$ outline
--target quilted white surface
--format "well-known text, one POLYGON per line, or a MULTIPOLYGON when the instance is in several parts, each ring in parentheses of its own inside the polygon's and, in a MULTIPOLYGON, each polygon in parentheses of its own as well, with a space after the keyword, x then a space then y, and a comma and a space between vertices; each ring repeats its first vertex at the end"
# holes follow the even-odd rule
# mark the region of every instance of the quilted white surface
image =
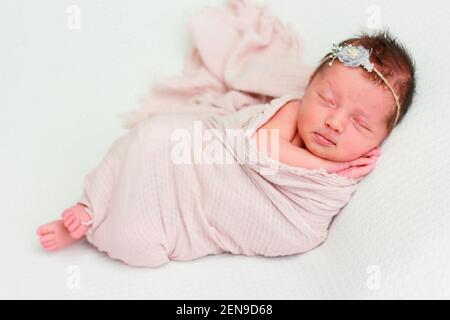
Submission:
POLYGON ((2 126, 0 137, 0 179, 2 230, 0 234, 1 259, 0 268, 0 298, 135 298, 168 299, 225 298, 236 299, 361 298, 450 298, 450 219, 449 215, 450 147, 448 128, 450 117, 449 62, 450 45, 443 38, 450 28, 450 6, 447 1, 418 2, 380 1, 330 1, 312 2, 288 0, 266 1, 272 12, 293 25, 305 41, 307 62, 314 63, 336 42, 351 36, 379 17, 411 50, 416 60, 418 80, 417 95, 408 115, 383 145, 383 154, 375 171, 363 182, 350 203, 333 223, 328 241, 309 253, 285 258, 271 258, 219 255, 188 262, 174 262, 157 269, 132 268, 108 258, 84 242, 57 253, 49 254, 40 249, 35 232, 37 226, 57 217, 80 196, 84 175, 100 161, 112 142, 122 131, 117 114, 132 109, 155 79, 180 73, 189 38, 186 27, 190 16, 206 5, 223 5, 226 1, 205 1, 195 0, 158 2, 139 0, 125 6, 121 0, 42 1, 4 0, 0 5, 0 105, 2 126), (81 10, 81 29, 67 29, 67 18, 73 14, 73 3, 81 10))

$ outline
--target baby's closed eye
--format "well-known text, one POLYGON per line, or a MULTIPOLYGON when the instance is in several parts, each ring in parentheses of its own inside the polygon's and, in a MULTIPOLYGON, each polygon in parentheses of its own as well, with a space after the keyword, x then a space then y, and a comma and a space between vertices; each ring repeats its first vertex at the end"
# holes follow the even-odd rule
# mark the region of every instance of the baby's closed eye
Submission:
MULTIPOLYGON (((317 93, 317 94, 321 100, 329 106, 333 108, 333 109, 337 108, 337 107, 333 99, 328 98, 320 93, 317 93)), ((362 119, 360 118, 356 118, 358 119, 353 118, 354 122, 354 123, 363 129, 369 131, 371 131, 368 124, 362 119)))

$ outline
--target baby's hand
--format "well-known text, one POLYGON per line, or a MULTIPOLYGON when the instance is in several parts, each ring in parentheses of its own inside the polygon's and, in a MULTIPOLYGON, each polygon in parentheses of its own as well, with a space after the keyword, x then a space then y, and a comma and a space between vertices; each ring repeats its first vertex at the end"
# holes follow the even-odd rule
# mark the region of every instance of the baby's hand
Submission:
POLYGON ((359 158, 352 161, 348 162, 349 166, 348 168, 338 171, 334 171, 339 175, 344 176, 355 179, 365 176, 371 172, 375 167, 376 162, 378 158, 381 154, 381 150, 380 147, 376 147, 366 154, 359 158))

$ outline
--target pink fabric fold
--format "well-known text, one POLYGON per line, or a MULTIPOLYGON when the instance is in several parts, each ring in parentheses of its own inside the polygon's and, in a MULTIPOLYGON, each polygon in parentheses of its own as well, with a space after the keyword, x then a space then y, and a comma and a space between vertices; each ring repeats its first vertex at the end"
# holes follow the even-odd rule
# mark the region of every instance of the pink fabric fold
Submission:
POLYGON ((139 108, 129 113, 120 115, 123 119, 123 127, 131 128, 151 114, 177 111, 181 108, 200 106, 205 110, 210 109, 220 114, 239 110, 246 106, 267 102, 274 98, 294 92, 303 93, 312 68, 303 63, 301 39, 290 27, 285 25, 276 17, 269 14, 267 7, 258 5, 249 0, 230 0, 224 8, 206 7, 193 17, 189 23, 192 45, 186 56, 182 75, 169 77, 154 84, 149 94, 143 97, 139 108))
MULTIPOLYGON (((225 8, 205 8, 191 20, 190 27, 194 45, 187 57, 183 75, 166 79, 156 84, 139 109, 127 115, 124 124, 129 130, 115 141, 100 164, 86 176, 84 192, 79 201, 88 207, 93 217, 93 225, 87 234, 88 241, 101 251, 130 265, 156 267, 173 260, 191 260, 210 255, 227 252, 235 254, 272 256, 289 255, 308 251, 325 241, 331 221, 349 201, 357 186, 356 181, 327 172, 323 169, 311 170, 287 166, 270 159, 251 146, 248 131, 253 132, 290 100, 302 98, 311 69, 301 62, 302 52, 298 36, 263 8, 247 0, 230 0, 225 8), (234 163, 174 163, 172 133, 181 129, 191 137, 195 137, 194 122, 200 122, 205 129, 214 132, 215 151, 232 159, 234 163), (238 136, 227 137, 227 129, 236 129, 238 136), (240 146, 248 146, 243 153, 240 146)), ((201 141, 204 150, 211 146, 207 141, 201 141)), ((189 148, 188 154, 197 153, 189 148)))

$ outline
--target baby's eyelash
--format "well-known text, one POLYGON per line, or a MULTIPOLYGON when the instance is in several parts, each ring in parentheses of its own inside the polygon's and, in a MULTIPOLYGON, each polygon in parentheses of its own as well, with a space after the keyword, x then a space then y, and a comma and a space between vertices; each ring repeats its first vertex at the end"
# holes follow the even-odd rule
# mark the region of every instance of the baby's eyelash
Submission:
MULTIPOLYGON (((333 106, 330 102, 319 93, 317 93, 317 94, 321 100, 322 100, 332 106, 333 106)), ((358 125, 366 130, 371 131, 369 128, 362 124, 358 121, 356 121, 358 125)))
POLYGON ((329 104, 332 105, 329 101, 320 94, 317 95, 321 98, 320 99, 329 104))
POLYGON ((356 121, 358 125, 369 131, 371 130, 364 125, 357 121, 356 121))

